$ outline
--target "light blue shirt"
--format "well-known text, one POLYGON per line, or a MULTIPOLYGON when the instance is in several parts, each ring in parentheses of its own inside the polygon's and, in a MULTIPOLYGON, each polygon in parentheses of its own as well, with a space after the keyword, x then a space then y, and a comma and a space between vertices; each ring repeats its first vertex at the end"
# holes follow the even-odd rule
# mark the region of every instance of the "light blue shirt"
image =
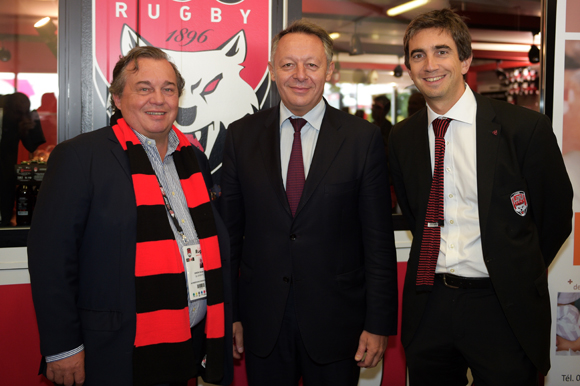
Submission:
MULTIPOLYGON (((142 145, 160 182, 164 189, 171 206, 187 239, 187 244, 185 242, 175 227, 174 223, 167 211, 167 216, 176 240, 178 244, 184 266, 185 267, 185 259, 183 255, 183 248, 185 245, 193 245, 200 242, 199 241, 187 204, 175 166, 173 158, 173 154, 179 144, 179 140, 172 128, 168 135, 168 148, 164 160, 162 160, 158 151, 155 140, 148 138, 134 130, 142 145)), ((193 326, 197 324, 205 317, 207 305, 206 298, 189 302, 190 325, 193 326)), ((186 291, 188 287, 187 282, 184 283, 186 291)), ((186 278, 187 281, 187 270, 185 269, 186 278)))
POLYGON ((301 129, 300 133, 302 148, 305 178, 307 178, 316 146, 323 118, 325 113, 326 105, 323 99, 322 99, 315 107, 302 117, 296 116, 285 106, 283 102, 280 103, 280 146, 281 170, 284 186, 286 188, 286 183, 289 163, 294 137, 294 129, 289 118, 304 118, 308 123, 301 129))

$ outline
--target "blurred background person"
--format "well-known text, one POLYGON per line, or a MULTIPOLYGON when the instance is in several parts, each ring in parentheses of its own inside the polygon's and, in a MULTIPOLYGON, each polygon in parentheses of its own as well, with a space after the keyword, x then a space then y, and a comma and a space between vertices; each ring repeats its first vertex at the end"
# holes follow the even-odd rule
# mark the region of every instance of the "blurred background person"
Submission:
POLYGON ((37 115, 30 113, 30 100, 25 94, 17 92, 3 97, 1 102, 3 106, 2 123, 2 133, 0 141, 0 226, 7 226, 11 224, 15 204, 16 178, 15 166, 19 161, 30 158, 22 154, 20 159, 18 153, 20 141, 28 153, 32 153, 42 144, 46 142, 37 115))
POLYGON ((407 107, 408 115, 409 117, 418 111, 426 106, 425 98, 424 98, 423 94, 419 92, 414 92, 416 93, 412 93, 408 100, 408 109, 407 107))
POLYGON ((49 93, 43 93, 41 100, 41 104, 36 111, 38 115, 44 136, 45 136, 46 142, 38 147, 34 153, 32 159, 36 161, 47 161, 51 151, 57 145, 57 100, 54 92, 49 93))
POLYGON ((371 115, 374 123, 380 127, 382 136, 386 150, 388 145, 388 136, 392 127, 392 123, 386 117, 390 111, 391 103, 389 99, 384 95, 380 95, 374 98, 372 107, 372 111, 371 115))

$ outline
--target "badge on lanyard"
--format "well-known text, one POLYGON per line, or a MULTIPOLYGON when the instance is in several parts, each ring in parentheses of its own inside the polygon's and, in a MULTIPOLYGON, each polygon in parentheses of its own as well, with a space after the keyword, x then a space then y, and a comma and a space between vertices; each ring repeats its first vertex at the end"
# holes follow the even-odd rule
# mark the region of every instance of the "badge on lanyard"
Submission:
POLYGON ((194 244, 183 247, 183 254, 185 258, 187 272, 189 296, 190 301, 201 299, 205 298, 207 296, 203 261, 201 254, 201 248, 199 243, 194 244))

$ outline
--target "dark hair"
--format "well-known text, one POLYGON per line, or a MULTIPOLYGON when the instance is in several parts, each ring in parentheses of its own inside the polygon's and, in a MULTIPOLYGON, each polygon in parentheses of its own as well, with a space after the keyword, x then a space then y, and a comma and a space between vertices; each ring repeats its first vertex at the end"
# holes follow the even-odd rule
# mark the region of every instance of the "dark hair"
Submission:
POLYGON ((333 56, 333 41, 325 29, 305 19, 295 21, 285 29, 281 31, 273 38, 271 46, 271 59, 273 60, 280 39, 284 36, 291 33, 303 33, 317 36, 323 44, 327 62, 327 68, 330 64, 333 56))
POLYGON ((128 67, 130 63, 134 63, 134 68, 129 71, 137 72, 139 70, 138 63, 138 59, 147 58, 157 60, 167 60, 172 67, 176 76, 178 95, 181 96, 185 85, 185 81, 176 66, 165 52, 158 48, 150 46, 137 46, 132 49, 116 63, 113 73, 113 79, 109 89, 111 96, 111 104, 115 113, 118 110, 113 100, 113 94, 121 98, 126 83, 128 67))
POLYGON ((406 29, 403 40, 404 44, 405 64, 408 69, 410 69, 409 52, 409 41, 419 32, 424 29, 437 28, 447 32, 451 35, 457 47, 458 51, 459 60, 463 61, 472 56, 471 37, 468 27, 459 15, 449 8, 444 9, 431 11, 421 15, 412 20, 406 29))
POLYGON ((390 110, 391 102, 389 98, 384 95, 379 95, 374 98, 374 103, 377 104, 381 104, 384 111, 388 111, 390 110))
POLYGON ((421 109, 426 106, 426 102, 424 96, 420 92, 416 92, 411 94, 408 100, 408 108, 407 106, 408 116, 414 115, 413 114, 421 109))

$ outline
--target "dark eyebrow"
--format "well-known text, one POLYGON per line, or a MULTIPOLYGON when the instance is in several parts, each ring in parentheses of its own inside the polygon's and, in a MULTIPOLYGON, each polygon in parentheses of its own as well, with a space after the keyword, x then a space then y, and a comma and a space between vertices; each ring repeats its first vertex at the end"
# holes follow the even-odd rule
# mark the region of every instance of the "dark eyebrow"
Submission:
POLYGON ((447 49, 451 50, 451 47, 447 46, 449 45, 442 44, 444 45, 439 45, 435 46, 435 49, 439 50, 440 49, 447 49))
MULTIPOLYGON (((136 83, 138 85, 142 85, 151 86, 151 82, 149 81, 143 80, 145 81, 140 81, 136 83)), ((169 81, 165 81, 162 86, 163 87, 165 87, 169 85, 174 86, 176 86, 176 83, 174 82, 169 81)))
POLYGON ((410 54, 410 56, 411 56, 416 53, 422 53, 426 52, 422 49, 414 49, 416 50, 412 50, 410 54))

